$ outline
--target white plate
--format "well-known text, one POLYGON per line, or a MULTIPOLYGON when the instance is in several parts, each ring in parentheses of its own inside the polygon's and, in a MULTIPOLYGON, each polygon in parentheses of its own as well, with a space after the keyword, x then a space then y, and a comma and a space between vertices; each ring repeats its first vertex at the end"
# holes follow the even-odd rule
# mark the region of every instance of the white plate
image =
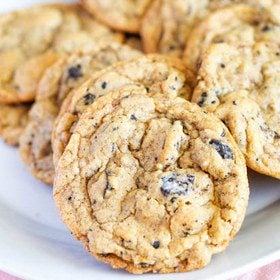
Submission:
MULTIPOLYGON (((139 278, 120 271, 114 271, 104 264, 99 263, 86 252, 77 240, 73 238, 58 218, 52 198, 52 192, 51 188, 37 182, 28 172, 20 160, 16 149, 8 147, 0 142, 0 231, 0 269, 26 279, 80 279, 87 280, 98 279, 99 275, 105 279, 134 279, 139 278)), ((152 275, 138 276, 142 279, 172 280, 170 279, 182 280, 215 278, 224 279, 265 264, 280 257, 280 221, 279 217, 280 209, 280 190, 279 181, 250 172, 251 194, 247 216, 240 232, 224 253, 214 256, 210 265, 203 270, 187 273, 164 275, 152 275)))
MULTIPOLYGON (((250 179, 251 193, 248 211, 242 229, 224 253, 214 256, 210 265, 204 269, 198 271, 178 274, 133 276, 121 271, 114 271, 104 264, 98 262, 87 253, 80 244, 71 235, 58 218, 52 198, 52 189, 37 182, 28 172, 20 160, 16 149, 11 148, 0 142, 0 269, 17 276, 27 279, 76 279, 91 280, 99 277, 107 280, 130 279, 164 280, 219 279, 225 279, 245 272, 280 258, 280 182, 271 178, 250 172, 250 179)), ((31 3, 38 3, 47 1, 15 0, 0 1, 0 8, 1 12, 25 6, 31 3)))

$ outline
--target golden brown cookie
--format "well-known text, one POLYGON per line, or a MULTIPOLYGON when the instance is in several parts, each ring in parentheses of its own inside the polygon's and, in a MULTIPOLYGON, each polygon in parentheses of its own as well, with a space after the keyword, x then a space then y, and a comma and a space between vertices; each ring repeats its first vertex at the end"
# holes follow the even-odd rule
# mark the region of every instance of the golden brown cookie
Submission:
POLYGON ((185 47, 186 41, 192 29, 196 23, 210 12, 210 5, 211 1, 207 0, 198 1, 194 0, 155 0, 150 6, 143 19, 141 27, 141 34, 143 42, 144 51, 148 53, 160 53, 178 56, 181 56, 185 47))
POLYGON ((220 8, 223 8, 232 4, 245 3, 258 7, 269 7, 272 5, 280 4, 280 0, 234 0, 236 1, 228 0, 199 0, 201 1, 193 0, 155 0, 150 6, 143 19, 141 27, 141 33, 143 40, 144 50, 149 53, 153 53, 158 52, 178 56, 182 55, 186 45, 186 42, 193 28, 202 20, 212 12, 220 8))
POLYGON ((68 142, 73 128, 79 116, 87 106, 95 102, 96 99, 114 90, 119 90, 125 86, 130 85, 135 85, 145 89, 146 93, 155 91, 159 92, 163 92, 171 97, 182 96, 187 99, 191 98, 192 91, 195 79, 193 73, 185 67, 181 61, 176 59, 158 55, 150 55, 148 56, 143 56, 130 62, 124 62, 98 73, 86 82, 78 89, 72 91, 65 100, 62 106, 53 130, 52 141, 52 145, 54 153, 54 164, 56 165, 68 142))
POLYGON ((254 43, 265 40, 280 43, 280 18, 274 15, 274 9, 279 11, 279 5, 272 6, 265 9, 258 9, 248 5, 243 5, 241 4, 218 10, 210 15, 204 20, 198 24, 196 28, 192 31, 188 39, 184 55, 184 59, 186 63, 191 69, 195 70, 199 67, 201 54, 205 51, 210 44, 215 43, 220 43, 225 42, 237 46, 252 46, 254 43))
POLYGON ((193 96, 192 101, 211 112, 215 112, 217 116, 225 122, 246 158, 248 167, 260 173, 280 179, 280 94, 279 90, 280 84, 280 48, 279 44, 261 42, 253 45, 252 47, 236 47, 225 44, 216 44, 211 46, 202 58, 202 63, 198 73, 198 83, 193 96))
POLYGON ((36 178, 49 185, 53 184, 54 171, 53 160, 53 156, 51 144, 51 136, 54 122, 58 114, 60 106, 63 101, 71 90, 81 85, 86 80, 96 72, 114 64, 120 61, 127 61, 139 57, 141 53, 126 46, 114 43, 109 46, 105 46, 93 51, 78 52, 69 57, 61 59, 51 67, 47 69, 39 84, 36 100, 32 108, 27 126, 21 138, 20 145, 20 153, 21 157, 32 173, 36 178))
POLYGON ((8 144, 13 146, 17 146, 19 144, 19 140, 20 136, 23 132, 28 120, 28 112, 31 106, 30 104, 8 105, 0 104, 0 137, 8 144))
MULTIPOLYGON (((181 272, 202 268, 210 262, 212 255, 223 251, 240 228, 245 214, 249 193, 245 162, 242 154, 226 127, 213 114, 203 111, 197 105, 170 94, 170 87, 156 88, 148 92, 144 86, 128 85, 119 90, 103 96, 83 110, 72 130, 72 134, 56 169, 54 197, 59 213, 73 235, 82 242, 86 249, 99 260, 109 263, 112 267, 125 269, 133 273, 155 272, 160 273, 181 272)), ((79 89, 87 94, 86 87, 79 89)))
POLYGON ((59 53, 70 53, 80 48, 84 49, 91 48, 100 43, 108 43, 123 38, 120 34, 115 33, 105 26, 99 23, 77 5, 50 5, 46 6, 38 6, 5 14, 0 16, 0 59, 1 63, 0 70, 0 103, 10 104, 33 101, 35 96, 36 87, 45 69, 55 62, 59 53))
POLYGON ((80 0, 81 3, 86 10, 94 15, 98 19, 114 29, 126 32, 139 33, 141 20, 147 8, 152 1, 153 0, 125 0, 121 1, 107 0, 80 0))

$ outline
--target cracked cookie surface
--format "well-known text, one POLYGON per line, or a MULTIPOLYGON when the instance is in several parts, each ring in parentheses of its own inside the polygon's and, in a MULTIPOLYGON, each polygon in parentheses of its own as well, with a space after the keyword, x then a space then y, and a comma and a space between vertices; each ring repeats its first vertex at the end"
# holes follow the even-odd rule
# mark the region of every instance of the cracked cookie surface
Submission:
POLYGON ((118 41, 122 39, 121 35, 113 32, 107 27, 98 22, 77 5, 47 5, 45 6, 38 6, 5 14, 0 16, 0 57, 1 63, 0 70, 0 102, 8 104, 33 101, 35 97, 36 88, 43 73, 46 68, 55 62, 59 53, 70 53, 78 49, 90 48, 98 43, 108 43, 114 41, 118 41))
POLYGON ((139 32, 141 20, 147 8, 152 1, 153 0, 125 0, 121 1, 107 0, 79 0, 84 7, 88 11, 101 21, 115 29, 122 31, 135 33, 139 32))
POLYGON ((54 153, 54 164, 56 165, 67 144, 73 128, 79 116, 87 106, 92 104, 100 97, 114 90, 118 90, 129 85, 133 85, 144 88, 146 93, 156 91, 173 97, 182 96, 187 99, 191 98, 195 78, 192 72, 184 66, 180 60, 159 55, 149 55, 147 56, 142 56, 130 62, 124 62, 100 72, 86 82, 79 88, 72 91, 68 96, 63 103, 58 117, 55 123, 52 136, 52 145, 54 153))
POLYGON ((0 135, 3 140, 8 144, 14 146, 18 146, 19 142, 19 139, 25 128, 27 124, 28 120, 28 113, 31 107, 32 106, 28 104, 8 105, 0 104, 0 135))
POLYGON ((247 164, 250 168, 260 173, 280 179, 280 117, 279 104, 280 96, 279 92, 280 82, 280 48, 279 44, 261 42, 263 43, 257 43, 250 48, 246 47, 236 47, 225 44, 216 44, 211 46, 202 58, 202 62, 201 67, 198 73, 198 82, 191 100, 209 111, 216 113, 217 116, 225 122, 246 158, 247 164))
POLYGON ((145 87, 129 85, 120 90, 104 95, 82 112, 73 130, 69 141, 57 165, 54 193, 55 202, 62 218, 71 231, 95 257, 117 268, 122 268, 134 273, 155 272, 164 273, 186 271, 201 268, 210 262, 212 254, 221 252, 238 231, 244 218, 249 192, 244 158, 226 127, 214 115, 201 110, 198 106, 179 97, 152 90, 147 94, 145 87))
POLYGON ((51 136, 54 123, 62 103, 72 89, 78 87, 91 76, 95 73, 118 62, 130 60, 140 56, 140 52, 119 44, 114 43, 109 46, 100 47, 93 51, 82 51, 65 58, 62 58, 53 65, 47 69, 39 84, 36 100, 32 107, 29 120, 20 141, 20 153, 21 157, 32 173, 36 178, 49 185, 53 184, 54 171, 53 160, 53 156, 51 144, 51 136))
POLYGON ((222 0, 216 0, 212 1, 208 0, 155 0, 148 9, 143 19, 141 27, 141 33, 143 40, 143 45, 146 52, 151 53, 155 52, 169 54, 177 56, 182 56, 184 50, 186 45, 186 42, 193 28, 202 20, 215 10, 234 4, 241 3, 246 3, 261 7, 268 7, 276 3, 280 4, 279 0, 274 1, 272 0, 265 1, 259 0, 234 1, 230 0, 226 1, 222 0))
POLYGON ((249 5, 244 5, 240 4, 231 6, 227 8, 217 10, 200 22, 192 31, 187 41, 186 48, 184 54, 184 61, 188 67, 195 71, 199 67, 201 56, 210 44, 215 43, 222 43, 224 42, 236 46, 252 46, 254 43, 262 41, 268 41, 280 43, 280 19, 279 15, 280 11, 280 5, 276 3, 263 9, 259 9, 249 5))

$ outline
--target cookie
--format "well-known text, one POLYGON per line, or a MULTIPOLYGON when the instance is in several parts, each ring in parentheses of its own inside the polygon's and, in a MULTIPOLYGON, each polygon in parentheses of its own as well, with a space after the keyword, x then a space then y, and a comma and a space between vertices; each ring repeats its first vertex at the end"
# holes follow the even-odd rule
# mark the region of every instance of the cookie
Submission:
POLYGON ((101 24, 91 17, 77 5, 51 5, 47 6, 38 6, 6 14, 0 15, 0 57, 1 63, 0 70, 0 102, 7 104, 15 104, 21 102, 28 102, 33 101, 35 97, 36 87, 45 69, 56 61, 58 54, 63 53, 70 53, 81 48, 92 48, 98 43, 109 43, 115 40, 122 40, 122 35, 113 32, 108 28, 101 24))
POLYGON ((31 106, 31 105, 27 104, 21 105, 8 105, 0 104, 0 137, 8 144, 13 146, 17 146, 19 144, 19 140, 20 136, 23 132, 28 120, 28 112, 31 106))
POLYGON ((172 0, 155 0, 150 6, 143 19, 141 27, 141 34, 143 42, 144 51, 148 53, 160 53, 178 56, 182 56, 189 33, 197 22, 208 14, 210 10, 209 6, 211 1, 179 0, 174 1, 172 0))
POLYGON ((63 103, 59 114, 54 126, 52 137, 52 144, 54 155, 54 165, 56 165, 68 142, 73 128, 79 116, 87 106, 95 102, 96 99, 114 90, 119 90, 125 86, 131 85, 135 85, 139 87, 144 88, 146 93, 151 92, 162 92, 172 97, 181 96, 187 99, 191 98, 195 78, 192 72, 184 66, 182 62, 176 59, 158 55, 151 55, 147 56, 143 56, 130 62, 124 62, 103 71, 91 78, 80 87, 70 93, 63 103))
POLYGON ((3 58, 2 63, 0 67, 1 72, 0 77, 0 99, 1 103, 6 104, 16 104, 24 102, 30 102, 34 100, 36 90, 39 82, 46 68, 52 65, 60 57, 55 53, 50 51, 40 55, 38 55, 27 60, 26 62, 22 61, 23 62, 16 61, 18 49, 17 51, 12 50, 10 51, 4 51, 3 56, 0 52, 0 59, 3 58))
POLYGON ((209 111, 216 113, 217 116, 225 122, 246 158, 248 167, 260 173, 280 179, 280 116, 279 105, 280 95, 279 91, 280 83, 280 44, 260 42, 255 44, 251 47, 236 47, 225 44, 216 44, 210 47, 203 57, 198 76, 198 83, 194 91, 192 101, 209 111))
POLYGON ((155 0, 150 6, 143 19, 141 27, 141 33, 143 41, 144 50, 148 53, 154 53, 156 52, 173 55, 181 57, 186 46, 186 42, 193 28, 202 20, 212 12, 220 8, 223 8, 234 3, 248 3, 255 6, 268 7, 274 3, 272 2, 279 2, 270 0, 266 1, 258 0, 234 1, 230 0, 226 1, 222 0, 205 0, 201 1, 191 0, 155 0))
POLYGON ((114 43, 109 46, 105 46, 93 51, 83 51, 76 53, 69 57, 62 58, 52 66, 47 69, 39 84, 36 100, 32 108, 27 126, 20 140, 20 154, 23 161, 28 167, 33 175, 38 179, 50 186, 53 182, 54 172, 52 147, 51 146, 51 136, 54 122, 58 114, 60 106, 63 101, 71 90, 81 85, 86 80, 96 72, 114 64, 120 61, 126 61, 141 56, 139 52, 126 46, 114 43))
POLYGON ((152 1, 153 0, 139 0, 135 1, 131 0, 118 1, 106 0, 108 1, 98 0, 80 0, 80 2, 86 10, 94 15, 98 19, 103 22, 107 25, 114 29, 126 32, 135 33, 139 33, 141 20, 147 8, 152 1))
POLYGON ((201 268, 209 263, 212 255, 223 251, 241 226, 246 210, 249 192, 244 158, 226 127, 214 115, 201 110, 198 106, 179 97, 170 96, 170 88, 162 88, 162 92, 152 90, 148 93, 144 87, 130 85, 120 90, 109 93, 87 107, 79 117, 66 148, 57 165, 54 192, 54 197, 59 213, 73 235, 82 242, 86 249, 99 260, 106 262, 115 268, 121 268, 133 273, 155 272, 160 273, 181 272, 201 268))
POLYGON ((184 60, 191 69, 195 70, 199 67, 201 54, 204 52, 211 43, 220 43, 224 42, 236 46, 251 46, 255 43, 265 40, 280 43, 280 22, 279 17, 273 15, 274 9, 279 11, 279 4, 265 9, 258 9, 248 5, 243 5, 241 4, 218 10, 214 12, 201 22, 198 25, 191 33, 188 40, 184 54, 184 60))

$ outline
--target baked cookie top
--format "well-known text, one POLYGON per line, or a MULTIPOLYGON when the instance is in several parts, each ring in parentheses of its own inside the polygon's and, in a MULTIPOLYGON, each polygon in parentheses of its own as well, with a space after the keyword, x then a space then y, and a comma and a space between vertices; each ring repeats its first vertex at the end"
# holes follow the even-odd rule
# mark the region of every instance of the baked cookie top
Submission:
POLYGON ((106 69, 98 73, 92 77, 79 88, 72 91, 67 97, 62 105, 61 109, 53 130, 52 141, 52 145, 54 153, 54 164, 56 165, 68 142, 73 128, 79 116, 85 108, 96 101, 100 97, 114 90, 119 90, 125 86, 130 85, 135 85, 141 88, 144 88, 146 93, 153 92, 157 92, 174 97, 178 96, 182 96, 187 99, 190 99, 194 84, 195 77, 191 71, 187 69, 181 61, 176 59, 158 55, 139 56, 139 58, 129 62, 124 62, 106 69))
POLYGON ((121 1, 107 0, 80 0, 81 3, 86 10, 91 13, 97 18, 114 29, 127 32, 138 33, 140 29, 141 20, 145 12, 152 0, 125 0, 121 1))
POLYGON ((69 56, 60 59, 54 64, 46 70, 39 84, 35 103, 32 108, 27 126, 21 138, 20 145, 20 155, 24 162, 29 168, 33 175, 38 179, 49 185, 53 183, 54 172, 53 159, 53 155, 51 145, 51 137, 54 121, 58 114, 60 106, 63 101, 71 90, 81 85, 86 80, 95 73, 120 61, 125 61, 133 59, 140 56, 140 52, 123 45, 113 43, 109 46, 100 47, 95 50, 85 51, 81 51, 69 56))
POLYGON ((144 86, 129 85, 101 97, 83 111, 74 127, 69 141, 57 165, 54 192, 55 201, 60 215, 71 231, 97 259, 107 262, 115 268, 122 268, 134 273, 153 272, 161 273, 187 271, 203 267, 210 261, 211 255, 222 251, 240 228, 245 214, 249 192, 244 158, 226 127, 214 115, 201 110, 198 106, 179 97, 170 96, 170 88, 164 87, 162 93, 152 89, 148 94, 144 86))
POLYGON ((47 6, 38 6, 5 14, 0 16, 0 57, 1 63, 0 70, 0 103, 14 103, 25 102, 34 100, 36 87, 45 69, 53 63, 57 59, 57 55, 53 53, 70 53, 81 48, 91 48, 98 43, 109 43, 115 40, 120 40, 123 36, 113 32, 107 27, 98 22, 77 5, 51 5, 47 6))
POLYGON ((220 8, 223 8, 232 4, 243 3, 247 3, 257 7, 268 7, 276 3, 280 4, 279 0, 274 1, 272 0, 265 1, 259 0, 239 0, 235 1, 229 0, 199 0, 201 1, 193 0, 155 0, 149 7, 143 19, 141 27, 141 33, 143 40, 143 45, 146 52, 151 53, 158 52, 178 56, 182 56, 184 50, 186 45, 186 42, 193 28, 210 13, 220 8))
POLYGON ((215 11, 197 25, 197 27, 193 29, 188 39, 184 55, 184 59, 186 63, 191 69, 195 70, 199 67, 201 55, 211 43, 218 43, 225 42, 237 46, 252 46, 254 43, 265 40, 280 43, 280 16, 275 15, 275 11, 280 11, 280 6, 275 4, 265 9, 258 9, 248 5, 239 4, 215 11))
POLYGON ((0 104, 0 136, 7 144, 11 145, 16 146, 19 144, 19 140, 20 136, 23 132, 28 120, 28 112, 31 106, 32 105, 26 104, 22 105, 8 105, 0 104))
POLYGON ((258 172, 275 177, 280 179, 280 98, 279 88, 280 84, 280 44, 262 42, 254 44, 252 47, 236 47, 225 44, 216 44, 211 46, 204 55, 202 59, 202 63, 198 73, 198 83, 194 91, 192 101, 209 111, 214 112, 225 122, 245 156, 249 167, 258 172))

